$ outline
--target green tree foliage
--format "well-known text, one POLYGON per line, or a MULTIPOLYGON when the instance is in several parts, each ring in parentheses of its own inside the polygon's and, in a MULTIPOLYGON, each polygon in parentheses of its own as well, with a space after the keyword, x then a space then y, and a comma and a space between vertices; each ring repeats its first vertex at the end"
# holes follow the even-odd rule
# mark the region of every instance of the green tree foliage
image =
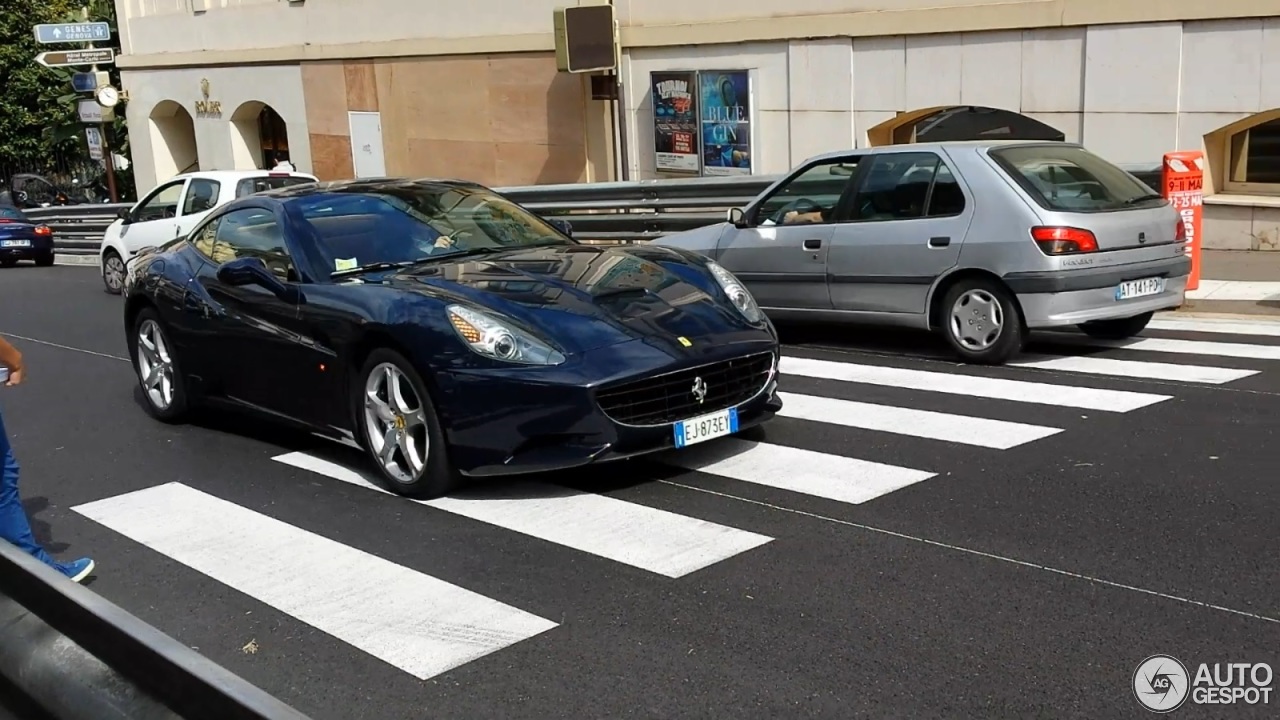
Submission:
MULTIPOLYGON (((76 72, 86 72, 88 68, 50 68, 45 71, 59 81, 42 100, 49 104, 57 105, 63 108, 62 119, 44 129, 45 137, 52 146, 61 148, 71 144, 79 147, 83 146, 83 127, 78 118, 77 104, 79 99, 92 96, 74 92, 71 85, 71 76, 76 72)), ((59 19, 66 22, 83 22, 84 18, 80 4, 88 5, 90 21, 104 21, 110 23, 112 30, 110 42, 100 42, 97 46, 119 48, 114 2, 110 0, 69 0, 76 5, 74 11, 59 19)), ((114 126, 108 129, 112 152, 128 157, 128 137, 123 104, 117 106, 114 126)), ((119 72, 114 64, 103 69, 108 71, 111 84, 117 88, 121 87, 119 72)))
POLYGON ((0 0, 0 162, 10 166, 40 167, 55 163, 83 153, 71 140, 59 140, 44 131, 48 128, 65 124, 66 108, 47 99, 64 94, 69 85, 68 81, 35 62, 35 57, 44 50, 59 49, 63 46, 44 47, 34 41, 33 24, 61 21, 76 14, 80 6, 79 0, 0 0))

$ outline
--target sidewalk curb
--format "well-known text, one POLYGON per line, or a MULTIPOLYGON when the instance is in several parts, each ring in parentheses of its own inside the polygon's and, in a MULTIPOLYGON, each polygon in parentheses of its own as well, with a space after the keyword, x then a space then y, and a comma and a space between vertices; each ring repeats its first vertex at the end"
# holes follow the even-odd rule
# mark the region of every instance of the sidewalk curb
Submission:
POLYGON ((1280 314, 1243 313, 1216 312, 1191 309, 1193 310, 1180 310, 1159 312, 1154 316, 1160 318, 1170 318, 1196 320, 1225 320, 1258 323, 1280 323, 1280 314))
POLYGON ((99 263, 99 259, 97 255, 87 255, 55 254, 55 265, 72 266, 91 266, 96 267, 99 263))

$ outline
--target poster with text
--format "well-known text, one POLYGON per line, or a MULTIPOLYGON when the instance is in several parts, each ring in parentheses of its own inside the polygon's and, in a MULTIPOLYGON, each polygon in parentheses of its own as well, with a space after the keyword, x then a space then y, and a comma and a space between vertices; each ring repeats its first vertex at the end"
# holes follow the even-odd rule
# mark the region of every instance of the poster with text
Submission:
POLYGON ((660 171, 697 173, 699 169, 697 137, 698 129, 698 118, 696 98, 696 72, 653 72, 651 76, 655 129, 654 127, 655 167, 660 171))
POLYGON ((751 141, 751 100, 749 71, 703 71, 699 73, 699 103, 701 107, 701 135, 703 175, 748 175, 752 172, 751 141))

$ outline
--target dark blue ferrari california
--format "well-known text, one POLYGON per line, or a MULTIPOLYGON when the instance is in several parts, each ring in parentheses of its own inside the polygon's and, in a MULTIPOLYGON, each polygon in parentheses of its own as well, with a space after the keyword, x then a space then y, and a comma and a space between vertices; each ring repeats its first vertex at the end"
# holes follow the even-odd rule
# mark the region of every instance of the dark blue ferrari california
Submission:
POLYGON ((775 393, 779 346, 776 332, 742 284, 712 261, 688 251, 646 246, 591 246, 573 240, 567 223, 546 221, 484 186, 458 181, 381 179, 301 185, 246 197, 218 209, 188 235, 134 258, 124 286, 126 334, 147 410, 162 421, 178 422, 198 404, 225 404, 250 410, 364 447, 390 490, 415 497, 437 497, 455 488, 461 477, 517 474, 573 467, 691 445, 743 430, 771 418, 782 406, 775 393))

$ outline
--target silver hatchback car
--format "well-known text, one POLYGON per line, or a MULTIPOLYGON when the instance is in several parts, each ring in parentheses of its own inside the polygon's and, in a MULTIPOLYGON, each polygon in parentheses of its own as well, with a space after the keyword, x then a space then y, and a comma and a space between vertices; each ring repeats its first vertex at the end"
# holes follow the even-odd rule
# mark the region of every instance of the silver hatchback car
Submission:
POLYGON ((1140 333, 1155 312, 1182 306, 1190 267, 1183 220, 1167 201, 1125 170, 1073 143, 1030 141, 983 141, 889 146, 826 154, 810 159, 722 223, 659 238, 653 244, 685 248, 708 255, 740 278, 771 318, 866 322, 941 331, 959 355, 969 362, 1000 364, 1021 351, 1029 330, 1074 326, 1095 337, 1118 340, 1140 333))

